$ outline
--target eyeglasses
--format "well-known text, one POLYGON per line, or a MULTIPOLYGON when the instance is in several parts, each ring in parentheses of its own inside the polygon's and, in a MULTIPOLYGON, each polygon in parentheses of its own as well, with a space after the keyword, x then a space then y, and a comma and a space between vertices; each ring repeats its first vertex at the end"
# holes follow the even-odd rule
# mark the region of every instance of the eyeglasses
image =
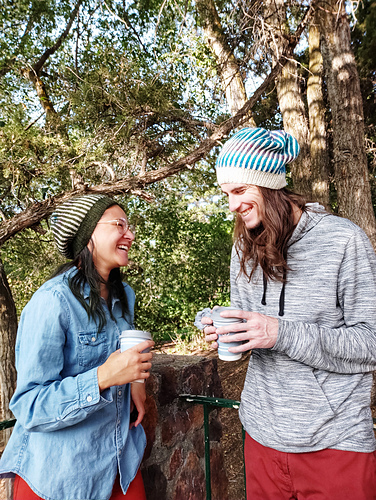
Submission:
POLYGON ((119 218, 119 219, 107 221, 99 221, 98 224, 109 224, 116 225, 119 233, 122 235, 126 234, 128 230, 132 232, 135 236, 135 226, 129 224, 127 219, 123 218, 119 218))

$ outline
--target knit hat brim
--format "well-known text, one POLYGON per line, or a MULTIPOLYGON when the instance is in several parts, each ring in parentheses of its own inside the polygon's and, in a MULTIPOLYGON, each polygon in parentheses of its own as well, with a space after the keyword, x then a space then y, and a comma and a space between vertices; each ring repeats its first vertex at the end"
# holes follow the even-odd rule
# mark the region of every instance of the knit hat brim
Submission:
POLYGON ((99 199, 86 215, 82 222, 72 243, 73 258, 77 257, 77 256, 89 242, 92 234, 98 222, 101 218, 106 210, 112 206, 116 204, 116 202, 110 198, 105 197, 100 199, 99 199))
POLYGON ((271 189, 281 189, 287 185, 286 178, 284 173, 278 174, 267 172, 250 169, 240 169, 237 167, 223 167, 217 170, 217 180, 219 185, 230 183, 248 184, 253 185, 270 188, 271 189))

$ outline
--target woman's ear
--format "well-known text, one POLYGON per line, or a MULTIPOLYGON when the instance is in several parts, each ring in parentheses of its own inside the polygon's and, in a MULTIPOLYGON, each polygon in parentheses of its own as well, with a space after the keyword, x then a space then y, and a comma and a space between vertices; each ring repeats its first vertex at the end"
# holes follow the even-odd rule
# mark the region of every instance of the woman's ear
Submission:
POLYGON ((93 252, 94 247, 93 234, 90 238, 90 239, 87 245, 86 245, 88 249, 92 254, 93 252))

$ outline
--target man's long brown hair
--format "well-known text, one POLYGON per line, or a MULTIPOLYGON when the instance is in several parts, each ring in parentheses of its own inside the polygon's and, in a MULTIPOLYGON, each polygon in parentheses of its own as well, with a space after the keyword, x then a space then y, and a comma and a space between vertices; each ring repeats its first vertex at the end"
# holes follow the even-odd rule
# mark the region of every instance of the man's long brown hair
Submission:
POLYGON ((277 190, 262 187, 258 187, 264 201, 264 209, 260 213, 262 222, 258 227, 250 230, 246 228, 240 215, 237 215, 234 234, 236 250, 240 259, 240 271, 251 280, 256 268, 260 265, 266 278, 282 282, 286 281, 286 274, 289 269, 287 262, 287 250, 288 242, 296 226, 294 219, 294 206, 299 208, 302 212, 306 210, 305 206, 306 202, 303 196, 290 191, 285 188, 277 190))

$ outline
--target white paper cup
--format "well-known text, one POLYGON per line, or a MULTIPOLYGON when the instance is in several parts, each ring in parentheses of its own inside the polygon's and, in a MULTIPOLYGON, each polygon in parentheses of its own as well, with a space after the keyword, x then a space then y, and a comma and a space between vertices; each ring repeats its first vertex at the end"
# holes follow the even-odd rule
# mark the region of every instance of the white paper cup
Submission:
MULTIPOLYGON (((133 347, 146 340, 152 340, 152 336, 149 332, 140 330, 126 330, 121 332, 120 337, 120 348, 121 352, 133 347)), ((135 382, 144 383, 144 379, 140 379, 133 381, 135 382)), ((143 353, 150 352, 150 347, 142 351, 143 353)))
MULTIPOLYGON (((241 359, 243 353, 237 353, 229 352, 228 349, 230 347, 234 347, 242 345, 243 341, 233 342, 221 342, 221 336, 223 335, 218 335, 218 353, 219 359, 226 361, 235 361, 241 359)), ((235 310, 235 308, 230 306, 228 307, 220 307, 213 309, 211 316, 213 321, 213 325, 217 328, 234 324, 243 323, 243 320, 239 318, 225 318, 220 316, 220 312, 227 310, 235 310)), ((225 335, 232 335, 240 332, 231 332, 225 335)))

